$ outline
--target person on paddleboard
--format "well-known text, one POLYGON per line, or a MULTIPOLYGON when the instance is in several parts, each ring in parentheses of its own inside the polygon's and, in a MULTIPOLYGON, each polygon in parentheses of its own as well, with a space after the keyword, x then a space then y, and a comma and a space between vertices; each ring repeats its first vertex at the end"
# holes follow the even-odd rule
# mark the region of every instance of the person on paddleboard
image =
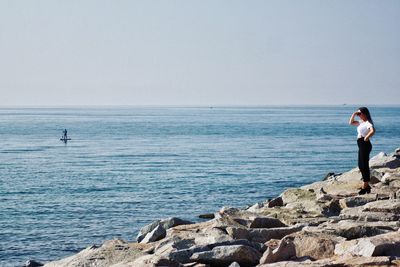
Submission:
POLYGON ((67 137, 67 129, 64 129, 63 134, 63 139, 65 139, 66 141, 67 137))

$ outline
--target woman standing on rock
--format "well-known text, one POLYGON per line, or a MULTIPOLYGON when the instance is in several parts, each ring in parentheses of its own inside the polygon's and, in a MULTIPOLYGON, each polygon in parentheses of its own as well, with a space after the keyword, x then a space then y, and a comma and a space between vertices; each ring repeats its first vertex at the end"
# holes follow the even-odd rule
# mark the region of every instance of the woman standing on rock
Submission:
POLYGON ((371 191, 371 187, 369 186, 370 176, 369 161, 369 157, 372 147, 370 139, 375 132, 373 121, 370 114, 369 110, 365 107, 361 107, 359 110, 353 113, 350 118, 349 123, 351 125, 357 126, 357 130, 358 136, 357 143, 359 148, 358 157, 358 166, 362 175, 363 182, 363 186, 359 192, 360 195, 372 192, 371 191), (360 121, 354 120, 355 116, 357 116, 361 119, 360 121))

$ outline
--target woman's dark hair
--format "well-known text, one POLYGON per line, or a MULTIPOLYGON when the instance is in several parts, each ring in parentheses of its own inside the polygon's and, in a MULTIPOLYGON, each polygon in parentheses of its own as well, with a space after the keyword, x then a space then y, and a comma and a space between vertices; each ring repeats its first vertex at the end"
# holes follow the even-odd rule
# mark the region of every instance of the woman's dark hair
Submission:
POLYGON ((361 113, 365 115, 366 116, 368 121, 373 125, 374 124, 369 111, 367 107, 360 107, 359 109, 361 113))

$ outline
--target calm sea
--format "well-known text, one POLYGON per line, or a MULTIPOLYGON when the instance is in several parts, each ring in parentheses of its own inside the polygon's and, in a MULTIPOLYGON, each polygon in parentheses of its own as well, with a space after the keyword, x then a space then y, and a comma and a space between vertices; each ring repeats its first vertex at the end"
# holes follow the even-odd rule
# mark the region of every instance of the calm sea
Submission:
MULTIPOLYGON (((249 108, 229 107, 188 107, 136 108, 129 107, 95 108, 30 108, 22 109, 0 108, 0 266, 19 266, 29 259, 44 261, 53 260, 70 255, 94 243, 98 244, 115 237, 131 241, 135 239, 138 229, 156 219, 173 216, 196 221, 199 214, 218 211, 222 206, 242 207, 279 195, 285 188, 298 186, 320 180, 329 172, 342 172, 356 166, 356 129, 346 124, 355 107, 342 106, 338 107, 253 107, 249 108), (66 127, 72 140, 65 144, 58 139, 66 127)), ((400 144, 400 107, 371 107, 371 111, 378 132, 373 139, 373 155, 381 151, 392 153, 400 144)))

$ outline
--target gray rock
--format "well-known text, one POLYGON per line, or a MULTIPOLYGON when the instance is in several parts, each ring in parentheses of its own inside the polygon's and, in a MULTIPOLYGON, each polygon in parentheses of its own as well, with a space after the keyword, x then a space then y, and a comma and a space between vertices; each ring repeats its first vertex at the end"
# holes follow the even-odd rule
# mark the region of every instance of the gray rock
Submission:
POLYGON ((248 240, 244 239, 240 239, 238 240, 232 240, 210 244, 207 246, 212 249, 215 247, 222 246, 223 246, 242 245, 251 247, 257 250, 262 253, 266 251, 265 250, 268 248, 262 243, 252 242, 248 240))
POLYGON ((141 228, 136 239, 138 241, 136 242, 141 242, 146 235, 150 232, 152 231, 160 224, 161 220, 157 220, 141 228))
POLYGON ((388 233, 371 237, 363 238, 347 241, 337 244, 335 248, 335 254, 339 256, 349 255, 354 256, 362 256, 366 257, 379 256, 395 256, 400 257, 400 231, 388 233))
MULTIPOLYGON (((155 255, 144 255, 131 262, 125 262, 120 264, 109 266, 106 267, 168 267, 183 267, 180 263, 167 259, 161 256, 155 255)), ((89 266, 98 266, 93 264, 89 266)))
POLYGON ((142 243, 148 243, 157 241, 163 239, 166 235, 166 230, 160 225, 157 226, 157 227, 150 232, 146 234, 146 236, 139 242, 142 243))
POLYGON ((313 190, 309 190, 298 188, 291 188, 286 190, 280 195, 284 204, 285 205, 290 203, 299 202, 312 201, 316 200, 316 194, 313 190))
POLYGON ((136 259, 140 257, 145 253, 142 251, 150 246, 146 244, 128 243, 122 240, 113 240, 107 241, 100 247, 95 246, 91 246, 83 250, 76 254, 60 260, 46 263, 44 266, 47 267, 60 267, 83 266, 94 266, 93 263, 97 267, 107 267, 115 265, 121 263, 123 267, 128 266, 122 263, 124 262, 132 262, 136 259))
POLYGON ((387 168, 392 169, 399 168, 400 166, 400 159, 394 156, 386 156, 388 157, 372 158, 370 161, 370 168, 372 169, 387 168))
POLYGON ((196 253, 192 255, 191 260, 199 262, 213 265, 218 266, 229 266, 231 263, 236 262, 240 264, 240 266, 254 266, 258 264, 261 257, 261 255, 258 251, 253 248, 247 246, 239 245, 234 245, 232 246, 219 246, 214 248, 210 251, 196 253))
POLYGON ((244 228, 232 227, 227 227, 226 230, 229 236, 233 238, 234 239, 248 239, 250 238, 250 234, 248 229, 244 228))
POLYGON ((209 214, 200 214, 198 217, 202 219, 214 219, 215 217, 216 216, 212 213, 207 213, 209 214))
POLYGON ((392 213, 396 214, 400 213, 400 200, 380 200, 378 201, 370 202, 363 206, 363 211, 379 212, 392 213))
POLYGON ((268 264, 261 264, 256 267, 303 267, 301 266, 308 267, 349 267, 372 266, 394 266, 394 262, 392 262, 390 257, 345 257, 324 259, 313 261, 306 257, 290 261, 282 261, 274 263, 268 264))
POLYGON ((211 250, 208 246, 197 246, 187 249, 180 250, 174 251, 169 254, 169 259, 173 260, 180 263, 189 263, 191 260, 192 255, 195 253, 203 252, 211 250))
POLYGON ((374 161, 383 159, 388 156, 387 155, 385 152, 380 152, 376 155, 374 156, 369 160, 374 161))
POLYGON ((188 221, 178 218, 174 217, 172 217, 165 219, 161 220, 157 220, 143 227, 139 232, 137 238, 136 237, 137 242, 141 242, 144 237, 150 232, 154 230, 157 226, 161 225, 165 230, 179 225, 190 224, 192 224, 192 222, 188 221))
POLYGON ((264 254, 260 261, 260 264, 271 263, 293 259, 303 258, 306 257, 315 260, 329 258, 334 256, 335 245, 341 242, 345 242, 345 238, 341 238, 333 235, 321 233, 313 233, 305 232, 301 231, 294 234, 289 235, 283 238, 278 245, 278 247, 273 250, 269 248, 264 254))
POLYGON ((376 200, 376 195, 372 194, 368 194, 364 195, 356 196, 346 197, 339 200, 340 207, 343 209, 345 208, 349 208, 353 207, 362 206, 368 203, 376 200))
POLYGON ((308 231, 318 231, 335 235, 343 237, 349 240, 365 237, 369 237, 399 230, 400 222, 368 222, 348 220, 343 220, 337 223, 330 223, 321 225, 313 229, 311 228, 305 229, 308 231))
POLYGON ((284 239, 279 243, 279 244, 277 248, 273 250, 269 248, 267 250, 263 255, 260 260, 260 264, 275 263, 273 262, 284 261, 289 260, 296 257, 296 249, 295 245, 293 241, 295 237, 289 237, 284 239))
POLYGON ((247 210, 252 212, 257 211, 264 207, 264 203, 260 202, 258 203, 257 203, 253 205, 248 208, 247 209, 247 210))
POLYGON ((282 199, 279 195, 279 197, 273 199, 269 201, 268 200, 267 206, 268 208, 279 207, 283 206, 284 204, 282 199))
POLYGON ((253 242, 262 243, 264 243, 272 239, 281 239, 285 236, 296 232, 301 231, 304 226, 305 225, 294 225, 296 226, 286 227, 273 228, 263 229, 250 229, 249 232, 249 240, 253 242))
POLYGON ((252 228, 270 228, 283 227, 287 227, 287 225, 283 223, 278 219, 271 217, 255 217, 257 218, 253 219, 249 227, 252 228))
POLYGON ((24 265, 24 267, 39 267, 45 265, 37 261, 33 260, 28 260, 24 265))
POLYGON ((221 242, 205 245, 203 246, 194 246, 190 248, 181 250, 173 251, 170 253, 168 258, 177 262, 184 263, 189 263, 191 260, 191 256, 195 253, 209 251, 217 247, 224 246, 228 246, 241 245, 251 247, 262 253, 266 250, 266 246, 264 244, 251 242, 247 240, 233 240, 229 241, 221 242))
POLYGON ((240 264, 236 262, 233 262, 233 263, 228 266, 230 267, 240 267, 240 264))

